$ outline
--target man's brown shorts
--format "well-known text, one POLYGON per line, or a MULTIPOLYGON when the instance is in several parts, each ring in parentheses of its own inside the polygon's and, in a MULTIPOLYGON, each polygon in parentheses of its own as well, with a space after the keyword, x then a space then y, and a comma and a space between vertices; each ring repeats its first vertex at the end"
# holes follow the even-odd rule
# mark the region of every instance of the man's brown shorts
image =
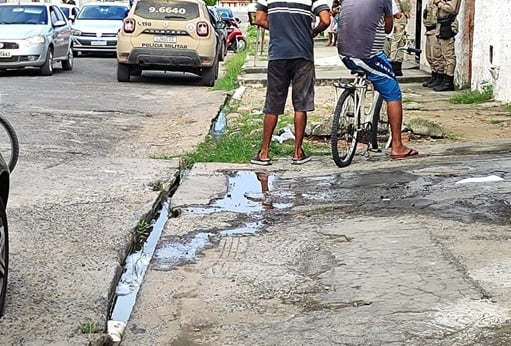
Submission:
POLYGON ((279 115, 284 113, 285 105, 290 84, 292 86, 292 103, 295 111, 310 111, 314 110, 314 95, 315 73, 314 62, 303 59, 284 59, 282 60, 271 60, 268 62, 266 99, 263 111, 266 114, 274 114, 279 115))

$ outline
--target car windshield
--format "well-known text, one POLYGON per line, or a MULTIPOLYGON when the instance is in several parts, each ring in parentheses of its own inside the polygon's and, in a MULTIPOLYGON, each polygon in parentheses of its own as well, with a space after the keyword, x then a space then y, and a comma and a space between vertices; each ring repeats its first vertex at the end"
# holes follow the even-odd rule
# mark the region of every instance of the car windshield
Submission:
POLYGON ((70 9, 71 8, 65 7, 59 7, 62 11, 67 19, 68 17, 69 19, 70 9))
POLYGON ((14 5, 10 6, 0 6, 0 24, 47 24, 48 22, 47 10, 46 6, 28 5, 14 5))
POLYGON ((86 20, 123 20, 128 10, 128 7, 118 6, 96 5, 91 6, 84 6, 80 12, 77 19, 86 20))

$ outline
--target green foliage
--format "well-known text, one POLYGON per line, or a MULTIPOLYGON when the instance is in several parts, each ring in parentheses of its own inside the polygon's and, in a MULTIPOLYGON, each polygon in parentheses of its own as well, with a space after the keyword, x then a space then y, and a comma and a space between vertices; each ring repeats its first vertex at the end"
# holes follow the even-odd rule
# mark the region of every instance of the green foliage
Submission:
MULTIPOLYGON (((200 143, 196 150, 186 154, 182 157, 181 164, 182 168, 190 168, 196 162, 222 162, 247 163, 260 147, 262 134, 263 118, 263 114, 250 114, 236 119, 233 124, 228 124, 227 133, 220 138, 216 139, 211 136, 207 136, 204 142, 200 143)), ((294 141, 280 143, 272 141, 270 149, 272 157, 292 156, 294 148, 294 141)), ((315 155, 323 155, 329 151, 320 145, 310 143, 304 141, 304 150, 315 155)), ((283 115, 279 117, 277 129, 283 128, 290 124, 293 124, 293 117, 289 115, 283 115)))
POLYGON ((204 2, 205 2, 207 6, 215 6, 217 4, 217 0, 204 0, 204 2))
POLYGON ((247 51, 236 53, 233 57, 232 57, 227 60, 225 64, 225 68, 226 72, 223 78, 217 81, 213 89, 214 90, 220 90, 229 91, 234 90, 237 86, 237 81, 238 77, 245 62, 247 57, 247 51))
POLYGON ((476 91, 466 90, 461 93, 450 98, 450 102, 456 104, 469 104, 480 103, 488 101, 493 98, 493 89, 491 85, 484 85, 481 91, 476 91))
POLYGON ((91 334, 101 332, 101 330, 96 323, 97 322, 91 321, 83 323, 80 326, 80 330, 82 334, 91 334))
POLYGON ((145 220, 140 220, 137 226, 133 231, 132 235, 134 244, 137 249, 141 248, 146 241, 151 231, 151 225, 145 220))
POLYGON ((505 109, 509 112, 511 112, 511 104, 507 104, 505 107, 505 109))

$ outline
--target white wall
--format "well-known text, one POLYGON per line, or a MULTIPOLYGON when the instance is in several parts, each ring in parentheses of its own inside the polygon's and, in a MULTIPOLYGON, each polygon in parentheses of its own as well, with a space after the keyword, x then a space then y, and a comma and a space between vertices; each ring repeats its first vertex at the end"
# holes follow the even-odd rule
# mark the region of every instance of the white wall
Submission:
POLYGON ((489 83, 493 86, 495 98, 500 101, 511 102, 511 1, 493 0, 476 0, 475 7, 474 32, 474 37, 472 67, 472 81, 471 85, 472 89, 479 89, 483 83, 489 83), (493 64, 490 60, 490 47, 493 47, 493 64))

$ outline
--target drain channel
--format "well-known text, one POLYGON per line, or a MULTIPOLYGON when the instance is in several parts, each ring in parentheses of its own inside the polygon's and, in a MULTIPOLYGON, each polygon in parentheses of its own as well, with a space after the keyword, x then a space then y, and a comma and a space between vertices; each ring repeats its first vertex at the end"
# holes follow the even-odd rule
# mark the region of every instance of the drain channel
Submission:
POLYGON ((170 202, 166 199, 162 204, 159 214, 151 225, 151 231, 147 239, 139 251, 131 253, 126 259, 123 273, 117 285, 115 292, 116 298, 111 311, 110 318, 107 323, 107 332, 111 337, 113 342, 120 342, 125 328, 135 304, 137 295, 161 234, 169 217, 170 202))

